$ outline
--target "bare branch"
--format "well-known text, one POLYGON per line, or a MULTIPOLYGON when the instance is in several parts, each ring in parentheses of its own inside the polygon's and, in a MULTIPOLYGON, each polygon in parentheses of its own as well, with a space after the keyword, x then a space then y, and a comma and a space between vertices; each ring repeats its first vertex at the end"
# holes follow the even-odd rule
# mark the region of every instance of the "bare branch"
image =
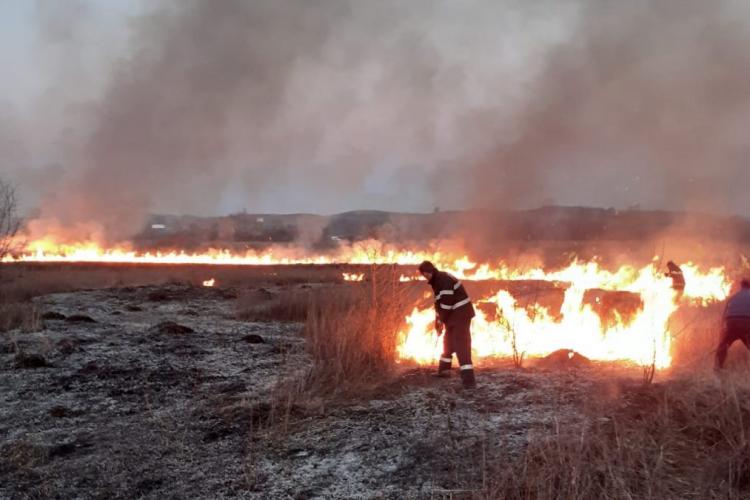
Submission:
POLYGON ((13 242, 20 225, 20 221, 17 214, 17 201, 15 187, 9 183, 0 180, 0 260, 9 254, 12 249, 13 242))

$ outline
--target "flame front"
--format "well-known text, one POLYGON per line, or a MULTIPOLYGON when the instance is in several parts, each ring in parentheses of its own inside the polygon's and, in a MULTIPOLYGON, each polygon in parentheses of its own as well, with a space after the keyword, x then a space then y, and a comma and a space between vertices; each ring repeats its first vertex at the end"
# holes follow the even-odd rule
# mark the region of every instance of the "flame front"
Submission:
MULTIPOLYGON (((6 262, 84 262, 150 264, 256 265, 328 264, 341 263, 361 265, 387 264, 414 265, 426 259, 463 280, 495 280, 506 281, 531 280, 551 282, 565 288, 563 303, 558 314, 537 304, 519 305, 509 291, 502 290, 489 296, 474 298, 479 307, 472 325, 473 353, 478 363, 490 358, 511 356, 514 352, 532 356, 543 356, 563 348, 575 350, 593 360, 627 360, 638 363, 654 363, 659 369, 670 366, 672 337, 668 323, 676 308, 677 299, 670 280, 659 271, 656 261, 641 269, 625 265, 614 271, 602 269, 597 262, 574 262, 564 269, 550 272, 540 267, 513 268, 503 263, 477 263, 460 253, 407 250, 371 240, 341 246, 331 253, 311 256, 305 249, 276 247, 268 250, 239 253, 224 249, 212 249, 198 253, 176 252, 140 252, 128 247, 104 248, 94 243, 60 244, 50 238, 29 243, 20 255, 5 257, 6 262), (592 289, 628 292, 639 295, 643 306, 632 317, 624 318, 616 314, 615 321, 604 321, 583 296, 592 289), (491 320, 486 313, 488 309, 493 312, 491 320)), ((432 363, 441 352, 441 343, 432 329, 434 310, 429 308, 414 310, 405 320, 397 350, 400 360, 411 360, 420 363, 432 363)), ((723 268, 713 268, 704 273, 692 262, 682 266, 686 284, 683 299, 704 305, 727 298, 730 287, 723 268)), ((364 281, 364 273, 342 273, 345 281, 364 281)), ((401 275, 399 281, 406 282, 422 279, 417 275, 401 275)), ((203 286, 213 286, 213 279, 205 281, 203 286)))
MULTIPOLYGON (((475 304, 491 306, 495 313, 493 321, 487 318, 486 307, 478 307, 476 316, 472 322, 472 352, 475 363, 480 364, 485 360, 522 354, 529 357, 542 357, 561 349, 571 349, 593 360, 610 361, 620 360, 643 364, 654 364, 658 368, 669 367, 672 360, 670 352, 672 337, 669 327, 670 318, 677 308, 677 295, 670 279, 665 277, 652 264, 638 271, 626 266, 613 273, 599 269, 595 263, 574 263, 563 270, 551 273, 535 270, 518 274, 523 279, 535 279, 547 281, 563 281, 568 283, 558 316, 544 307, 534 304, 529 307, 522 307, 508 291, 500 291, 493 295, 475 300, 475 304), (613 324, 605 323, 591 305, 584 302, 584 295, 588 289, 598 289, 626 291, 640 295, 642 306, 632 317, 626 318, 615 312, 613 324)), ((442 341, 433 330, 434 308, 415 309, 406 319, 406 325, 400 333, 400 340, 397 350, 400 359, 416 361, 421 364, 433 363, 442 353, 442 341)), ((693 264, 682 267, 693 284, 685 290, 685 298, 704 304, 726 298, 729 291, 729 285, 722 271, 715 269, 701 274, 693 264)))

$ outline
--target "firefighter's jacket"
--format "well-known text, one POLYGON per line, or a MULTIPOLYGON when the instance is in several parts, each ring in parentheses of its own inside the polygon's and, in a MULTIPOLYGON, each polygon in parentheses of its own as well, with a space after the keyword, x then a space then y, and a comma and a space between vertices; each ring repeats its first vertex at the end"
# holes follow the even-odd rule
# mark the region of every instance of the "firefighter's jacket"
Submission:
POLYGON ((724 314, 724 318, 736 318, 740 317, 745 318, 750 318, 750 289, 743 289, 728 299, 724 314))
POLYGON ((464 320, 469 320, 475 316, 474 308, 464 287, 458 279, 448 273, 436 270, 430 282, 435 296, 435 307, 438 318, 445 324, 457 322, 464 320))
POLYGON ((667 265, 668 269, 666 276, 672 279, 673 285, 673 289, 681 291, 685 289, 686 284, 683 272, 680 267, 670 261, 667 265))

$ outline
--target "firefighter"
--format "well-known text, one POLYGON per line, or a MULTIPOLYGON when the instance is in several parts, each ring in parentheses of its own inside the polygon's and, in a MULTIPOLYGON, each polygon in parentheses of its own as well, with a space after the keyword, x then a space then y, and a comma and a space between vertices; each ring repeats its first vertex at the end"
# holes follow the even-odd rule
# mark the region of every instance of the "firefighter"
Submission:
POLYGON ((453 353, 457 353, 462 381, 464 388, 475 388, 475 376, 471 356, 471 340, 470 325, 475 313, 473 305, 460 281, 448 273, 440 271, 429 261, 425 261, 419 266, 419 270, 432 287, 435 297, 436 318, 435 327, 438 334, 444 333, 443 338, 443 352, 441 356, 437 373, 437 377, 448 377, 451 366, 453 353))
POLYGON ((737 340, 741 340, 749 350, 750 348, 750 280, 744 278, 740 284, 740 291, 728 299, 724 312, 724 324, 718 348, 716 349, 715 369, 719 370, 723 368, 728 350, 732 343, 737 340))
POLYGON ((672 261, 668 261, 667 264, 668 271, 665 274, 666 277, 671 278, 672 282, 672 287, 676 292, 677 296, 676 297, 677 300, 681 299, 684 292, 685 286, 685 280, 684 275, 680 267, 672 261))

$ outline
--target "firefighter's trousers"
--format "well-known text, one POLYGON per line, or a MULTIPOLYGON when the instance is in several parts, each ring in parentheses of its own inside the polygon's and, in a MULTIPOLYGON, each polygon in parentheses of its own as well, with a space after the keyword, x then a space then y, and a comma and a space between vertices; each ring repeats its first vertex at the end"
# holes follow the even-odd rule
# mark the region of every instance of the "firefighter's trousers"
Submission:
POLYGON ((730 317, 725 319, 724 326, 719 344, 716 353, 715 368, 719 369, 723 368, 724 363, 726 359, 729 347, 737 340, 741 340, 749 350, 750 348, 750 317, 730 317))
POLYGON ((448 322, 445 326, 446 328, 443 341, 443 351, 439 365, 439 372, 443 372, 450 369, 452 361, 452 356, 454 352, 457 356, 463 381, 465 385, 474 385, 474 373, 471 355, 471 331, 470 333, 471 317, 448 322))

